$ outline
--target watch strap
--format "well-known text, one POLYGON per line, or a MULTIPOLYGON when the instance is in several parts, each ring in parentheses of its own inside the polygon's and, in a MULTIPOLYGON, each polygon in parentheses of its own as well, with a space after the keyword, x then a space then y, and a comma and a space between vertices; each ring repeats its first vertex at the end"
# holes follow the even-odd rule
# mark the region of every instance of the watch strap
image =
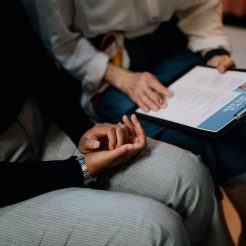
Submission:
POLYGON ((84 182, 84 186, 89 186, 89 185, 97 180, 97 177, 92 177, 87 168, 84 158, 84 156, 79 156, 81 157, 77 157, 76 162, 77 160, 80 165, 82 170, 84 182))

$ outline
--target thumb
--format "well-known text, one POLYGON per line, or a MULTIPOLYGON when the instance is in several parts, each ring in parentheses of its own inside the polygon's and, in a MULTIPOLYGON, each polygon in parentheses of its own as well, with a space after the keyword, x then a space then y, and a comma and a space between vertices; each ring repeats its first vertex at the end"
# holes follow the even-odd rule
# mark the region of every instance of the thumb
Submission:
POLYGON ((123 145, 117 148, 110 151, 108 151, 107 156, 107 161, 111 163, 113 163, 117 161, 117 164, 119 160, 119 163, 123 162, 122 158, 127 155, 129 151, 130 151, 135 147, 131 144, 126 144, 124 145, 123 145))
POLYGON ((125 156, 128 156, 128 152, 135 147, 131 144, 126 144, 112 150, 100 151, 91 152, 86 154, 85 157, 86 164, 88 169, 91 174, 95 176, 101 173, 107 169, 117 166, 121 164, 126 160, 125 156))
POLYGON ((228 57, 225 59, 220 63, 219 62, 218 68, 219 72, 223 73, 230 68, 236 67, 235 66, 235 64, 233 60, 229 57, 228 57))
POLYGON ((100 146, 100 141, 92 139, 86 139, 85 146, 87 149, 98 149, 100 146))
POLYGON ((79 144, 79 148, 78 146, 80 152, 84 153, 84 154, 96 149, 98 149, 100 146, 100 142, 98 140, 92 139, 88 139, 84 137, 83 136, 80 140, 79 144))

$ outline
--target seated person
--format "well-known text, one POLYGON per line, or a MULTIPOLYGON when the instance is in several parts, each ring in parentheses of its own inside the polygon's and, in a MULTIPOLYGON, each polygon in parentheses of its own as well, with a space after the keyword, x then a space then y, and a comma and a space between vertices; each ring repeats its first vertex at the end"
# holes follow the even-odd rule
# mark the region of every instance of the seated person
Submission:
MULTIPOLYGON (((94 126, 87 118, 79 106, 74 93, 70 94, 73 89, 64 82, 42 50, 25 17, 19 1, 5 1, 4 8, 14 15, 10 22, 6 24, 6 38, 2 42, 7 52, 2 53, 5 62, 3 72, 8 73, 15 57, 15 69, 1 85, 1 110, 3 117, 1 118, 0 149, 1 156, 0 171, 0 245, 22 245, 46 244, 53 245, 166 245, 226 245, 221 225, 212 181, 209 172, 196 156, 180 148, 149 139, 146 147, 146 138, 143 130, 135 115, 130 120, 123 116, 123 124, 99 124, 94 126), (39 148, 43 141, 47 126, 42 110, 47 112, 68 134, 84 155, 78 159, 74 157, 63 160, 42 162, 38 160, 39 148), (93 189, 85 189, 89 185, 93 185, 93 189)), ((55 160, 59 158, 56 153, 52 153, 55 160)), ((63 143, 58 141, 52 144, 59 145, 63 143)), ((69 148, 70 144, 64 144, 69 148)))
MULTIPOLYGON (((123 114, 128 114, 137 106, 141 107, 144 111, 157 110, 165 105, 165 96, 169 95, 167 87, 178 74, 183 72, 192 65, 201 64, 217 67, 220 72, 224 72, 228 69, 235 66, 234 62, 230 56, 231 46, 225 34, 221 18, 221 1, 217 0, 200 1, 166 1, 162 0, 152 1, 136 1, 132 0, 122 1, 114 1, 72 0, 64 2, 59 0, 49 1, 38 1, 22 0, 25 4, 33 23, 43 40, 45 45, 60 67, 66 70, 80 82, 83 88, 82 105, 92 118, 98 116, 99 120, 115 123, 119 122, 123 114)), ((141 124, 149 137, 184 148, 201 157, 203 161, 210 169, 216 184, 223 187, 231 199, 238 211, 242 221, 244 231, 246 232, 246 209, 244 205, 244 198, 246 191, 246 155, 245 148, 246 126, 245 121, 218 140, 214 140, 141 119, 141 124)))

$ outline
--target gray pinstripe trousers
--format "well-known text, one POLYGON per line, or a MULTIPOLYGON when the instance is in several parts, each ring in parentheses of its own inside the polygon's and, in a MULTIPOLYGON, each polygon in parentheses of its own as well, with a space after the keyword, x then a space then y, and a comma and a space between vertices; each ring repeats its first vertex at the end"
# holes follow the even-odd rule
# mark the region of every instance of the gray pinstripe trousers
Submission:
MULTIPOLYGON (((197 157, 190 153, 179 148, 153 140, 149 139, 147 148, 139 155, 127 164, 104 174, 94 188, 70 188, 53 191, 13 205, 0 208, 0 245, 128 245, 140 246, 145 245, 226 245, 221 227, 213 185, 208 170, 202 165, 197 157)), ((40 160, 62 159, 79 154, 76 148, 68 137, 53 124, 46 137, 44 147, 41 152, 40 160)), ((34 156, 33 145, 29 138, 25 138, 19 156, 15 154, 15 160, 23 159, 23 151, 28 156, 34 156)), ((0 144, 10 140, 5 136, 0 137, 0 144)), ((15 126, 19 124, 19 130, 24 127, 17 122, 15 126)), ((23 132, 19 136, 25 136, 23 132)), ((19 139, 15 139, 19 143, 19 139)))

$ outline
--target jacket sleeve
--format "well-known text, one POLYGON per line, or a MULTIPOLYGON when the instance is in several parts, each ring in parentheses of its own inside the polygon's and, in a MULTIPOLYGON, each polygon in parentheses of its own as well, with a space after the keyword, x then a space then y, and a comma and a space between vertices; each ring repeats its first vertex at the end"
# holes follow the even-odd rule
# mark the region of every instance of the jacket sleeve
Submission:
POLYGON ((231 45, 229 41, 224 32, 224 29, 222 21, 222 5, 220 0, 209 0, 205 1, 201 1, 202 3, 186 10, 178 13, 179 22, 178 25, 181 30, 185 33, 188 38, 188 45, 190 49, 194 52, 200 51, 206 49, 212 49, 222 47, 227 50, 231 52, 231 45))
POLYGON ((82 83, 83 93, 91 94, 95 94, 97 90, 100 86, 107 67, 109 58, 106 54, 95 49, 93 45, 86 39, 80 31, 73 27, 73 19, 76 18, 74 11, 73 1, 45 0, 39 1, 32 1, 34 2, 32 6, 28 5, 28 1, 23 0, 28 13, 31 18, 33 23, 48 49, 57 62, 61 66, 82 83))
POLYGON ((79 162, 78 164, 74 157, 68 158, 70 159, 59 161, 36 162, 24 163, 18 163, 0 162, 0 207, 8 205, 42 194, 53 190, 60 189, 68 187, 83 187, 83 177, 81 168, 79 162))

